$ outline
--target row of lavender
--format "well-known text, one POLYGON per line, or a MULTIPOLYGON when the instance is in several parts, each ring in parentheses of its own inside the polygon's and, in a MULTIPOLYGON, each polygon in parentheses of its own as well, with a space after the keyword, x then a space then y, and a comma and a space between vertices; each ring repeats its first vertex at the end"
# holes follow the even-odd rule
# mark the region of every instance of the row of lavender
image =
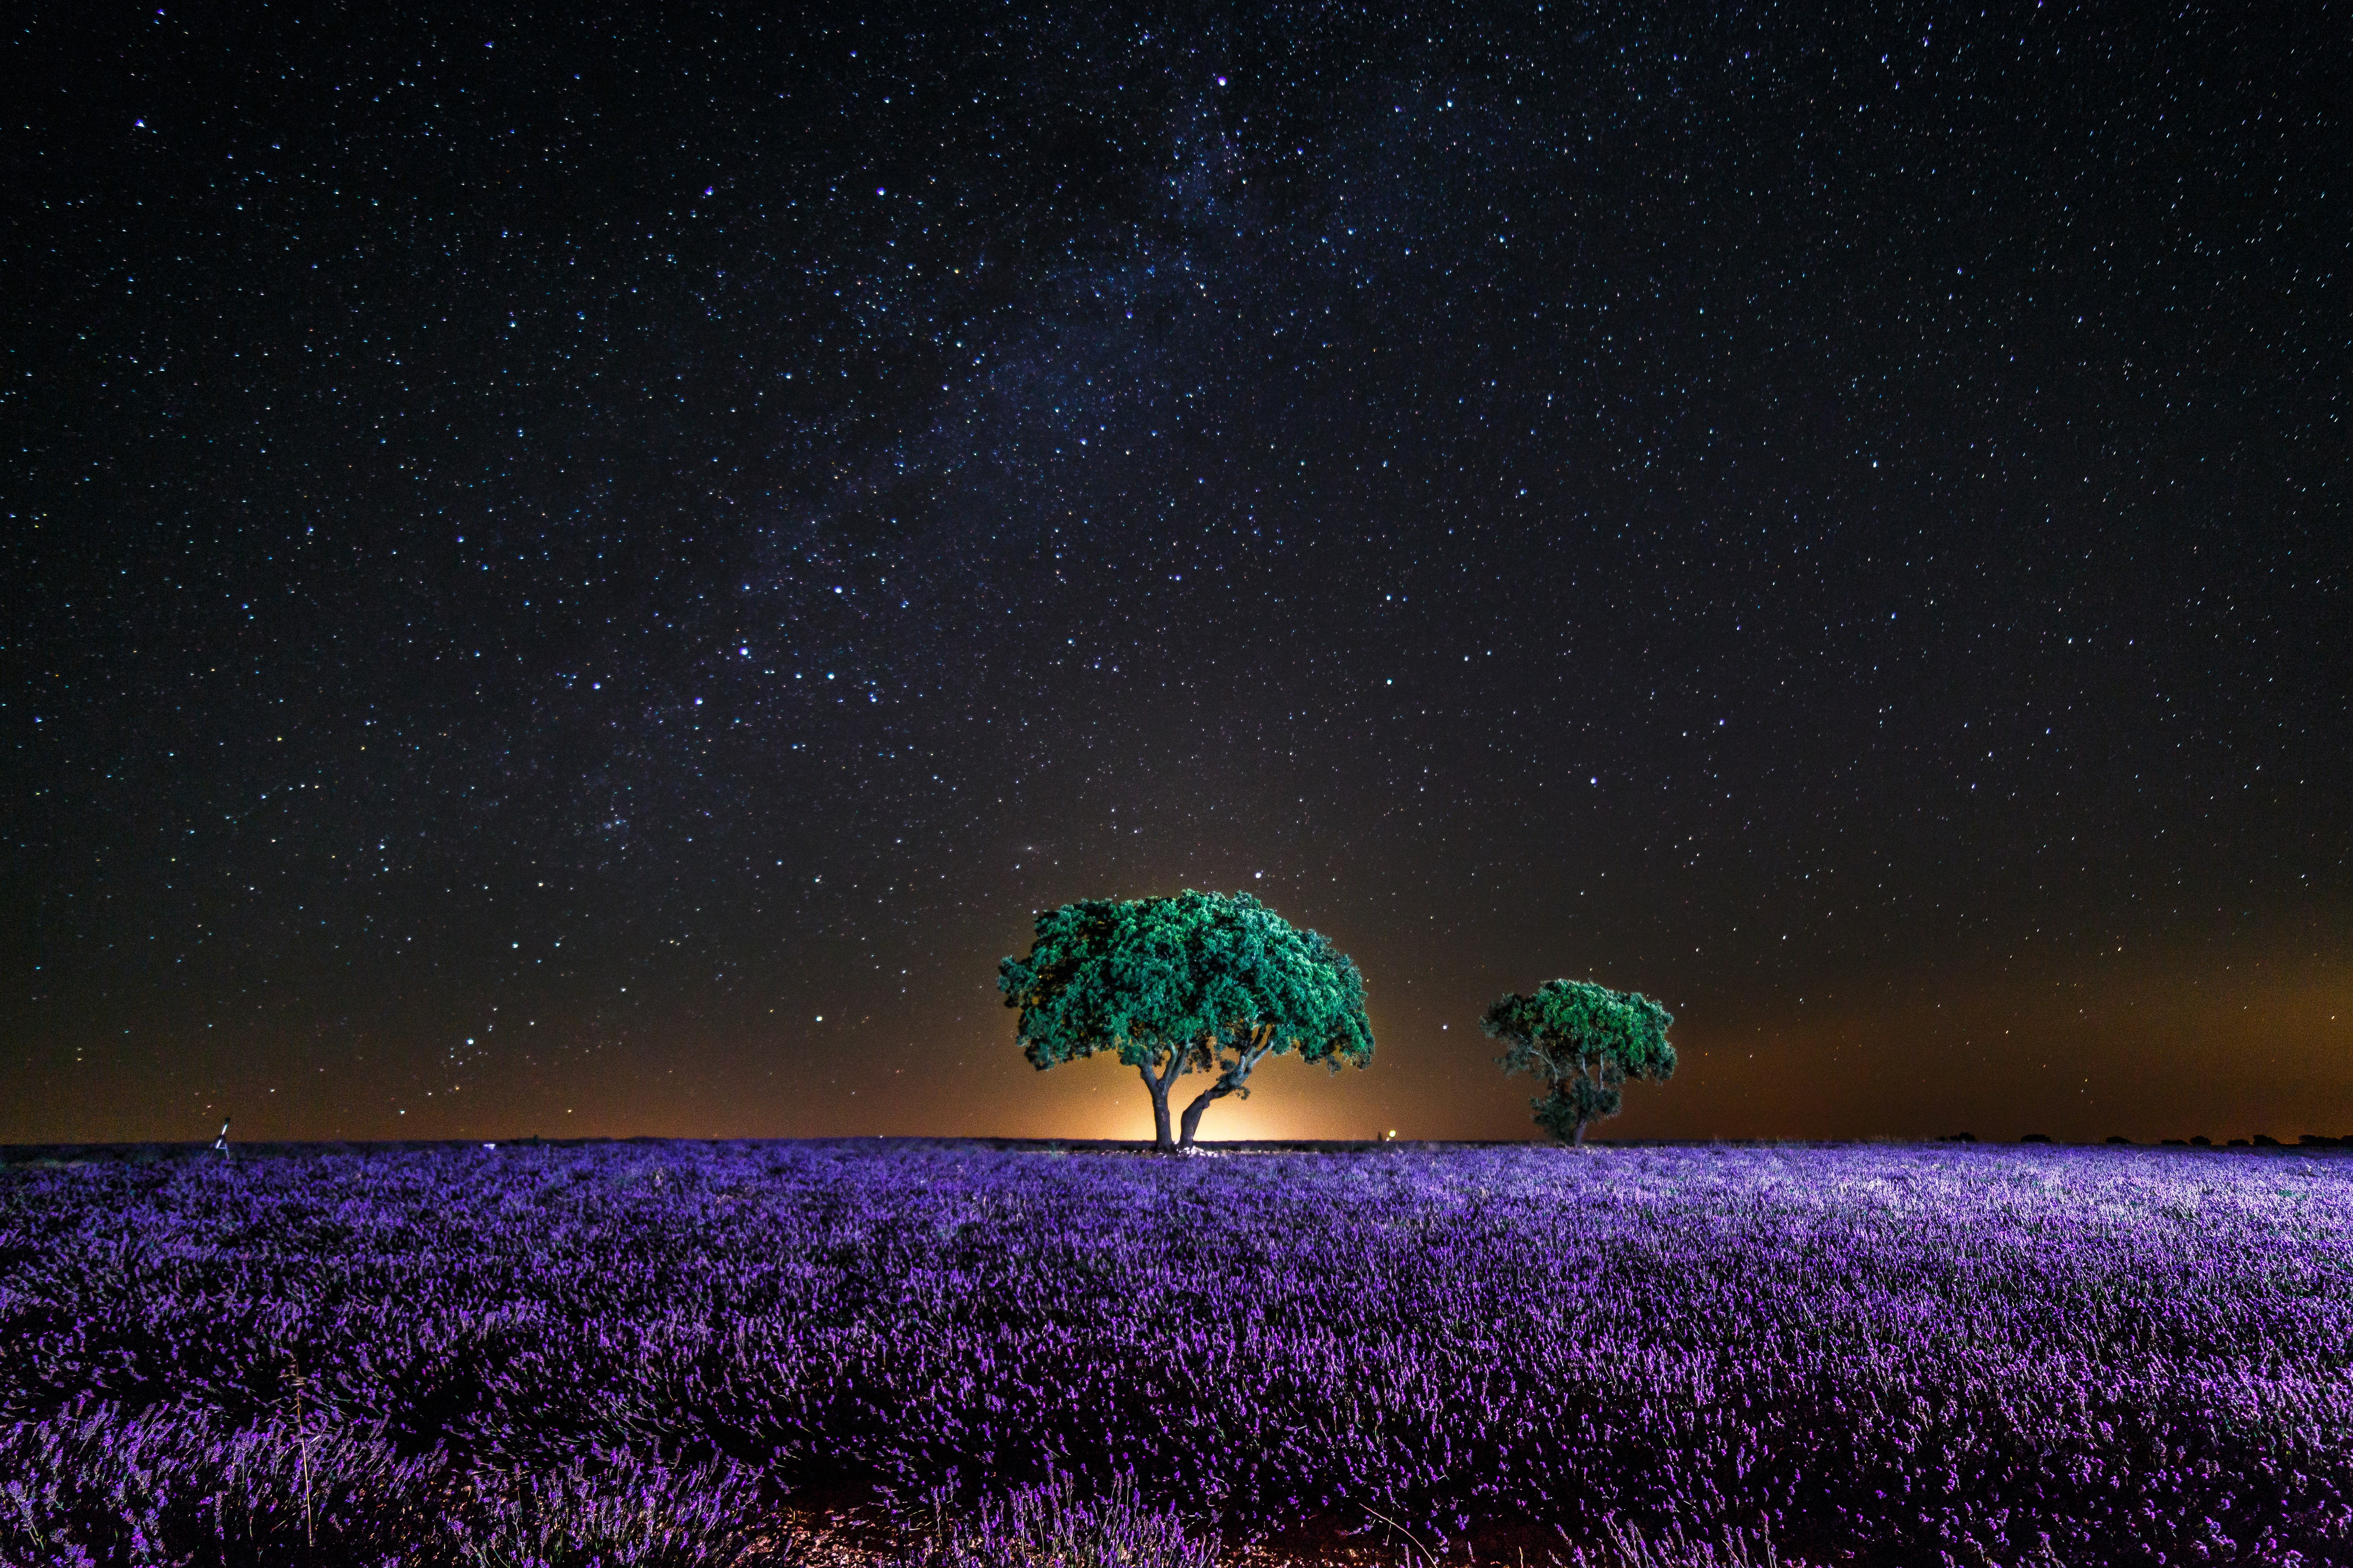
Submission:
POLYGON ((2151 1151, 1958 1148, 1392 1151, 1170 1161, 881 1142, 331 1154, 8 1173, 0 1185, 0 1546, 60 1562, 166 1533, 199 1561, 435 1561, 638 1500, 639 1546, 501 1548, 501 1561, 707 1562, 777 1550, 771 1510, 883 1498, 910 1515, 1132 1476, 1145 1527, 1166 1506, 1230 1540, 1260 1536, 1543 1546, 1599 1540, 1609 1521, 1770 1530, 1808 1560, 2204 1562, 2343 1562, 2353 1552, 2353 1160, 2334 1152, 2221 1159, 2151 1151))

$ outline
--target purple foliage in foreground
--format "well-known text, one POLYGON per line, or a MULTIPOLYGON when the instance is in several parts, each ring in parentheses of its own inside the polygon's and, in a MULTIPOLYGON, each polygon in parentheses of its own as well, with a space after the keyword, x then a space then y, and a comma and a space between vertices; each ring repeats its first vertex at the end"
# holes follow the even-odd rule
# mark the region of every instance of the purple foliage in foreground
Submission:
POLYGON ((881 1498, 961 1522, 923 1551, 952 1568, 1022 1557, 1060 1529, 1065 1560, 1194 1568, 1208 1537, 1369 1531, 1361 1543, 1604 1544, 1676 1525, 1694 1540, 1767 1529, 1793 1558, 1900 1563, 2353 1562, 2353 1160, 2335 1155, 1935 1148, 1516 1149, 1254 1154, 1181 1161, 878 1142, 328 1153, 6 1171, 0 1195, 0 1562, 754 1563, 791 1558, 775 1508, 881 1498))
POLYGON ((1188 1530, 1174 1508, 1150 1506, 1135 1495, 1133 1477, 1121 1472, 1095 1497, 1085 1496, 1069 1475, 1039 1486, 1019 1488, 1005 1498, 985 1498, 961 1510, 950 1488, 934 1493, 934 1517, 920 1546, 902 1558, 892 1568, 1000 1568, 1004 1565, 1049 1563, 1067 1568, 1214 1568, 1219 1559, 1217 1535, 1202 1537, 1188 1530))

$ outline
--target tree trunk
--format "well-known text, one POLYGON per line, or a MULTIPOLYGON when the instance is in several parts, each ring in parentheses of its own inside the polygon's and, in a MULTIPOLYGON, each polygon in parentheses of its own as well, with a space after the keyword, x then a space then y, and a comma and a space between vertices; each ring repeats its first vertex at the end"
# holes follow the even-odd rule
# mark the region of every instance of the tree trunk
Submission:
POLYGON ((1153 1104, 1155 1125, 1155 1148, 1159 1152, 1173 1152, 1177 1146, 1172 1134, 1171 1115, 1168 1099, 1169 1086, 1175 1076, 1173 1072, 1166 1079, 1155 1076, 1149 1067, 1140 1067, 1139 1071, 1145 1084, 1153 1104))
POLYGON ((1220 1076, 1188 1105, 1183 1114, 1178 1146, 1185 1148, 1193 1147, 1198 1122, 1209 1104, 1240 1089, 1251 1070, 1266 1053, 1265 1040, 1272 1032, 1269 1029, 1260 1031, 1258 1049, 1240 1056, 1232 1068, 1220 1076))
POLYGON ((1198 1095, 1185 1110, 1182 1117, 1179 1147, 1189 1148, 1194 1145, 1198 1126, 1206 1109, 1215 1099, 1221 1098, 1229 1091, 1220 1080, 1198 1095))

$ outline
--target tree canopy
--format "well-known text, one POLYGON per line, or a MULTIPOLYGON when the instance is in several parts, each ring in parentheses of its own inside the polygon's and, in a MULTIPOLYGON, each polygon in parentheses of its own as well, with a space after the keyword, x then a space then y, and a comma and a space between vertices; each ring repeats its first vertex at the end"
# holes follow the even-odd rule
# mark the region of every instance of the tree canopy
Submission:
POLYGON ((1677 1056, 1666 1035, 1673 1018, 1663 1006, 1638 993, 1620 993, 1591 981, 1553 980, 1531 994, 1507 994, 1490 1006, 1481 1020, 1482 1031, 1506 1047, 1500 1059, 1506 1072, 1532 1072, 1548 1091, 1532 1103, 1536 1121, 1562 1142, 1581 1143, 1588 1122, 1617 1114, 1621 1108, 1623 1085, 1629 1079, 1664 1081, 1673 1073, 1677 1056))
POLYGON ((999 986, 1007 1005, 1019 1011, 1016 1039, 1039 1070, 1106 1052, 1139 1070, 1153 1101, 1156 1146, 1165 1151, 1191 1145, 1207 1106, 1229 1094, 1246 1094, 1249 1073, 1268 1056, 1295 1052, 1306 1061, 1366 1066, 1375 1049, 1357 966, 1317 931, 1298 930, 1250 895, 1186 891, 1172 896, 1074 902, 1038 916, 1030 954, 1000 961, 999 986), (1172 1131, 1168 1096, 1175 1080, 1187 1070, 1217 1075, 1184 1111, 1180 1130, 1172 1131))

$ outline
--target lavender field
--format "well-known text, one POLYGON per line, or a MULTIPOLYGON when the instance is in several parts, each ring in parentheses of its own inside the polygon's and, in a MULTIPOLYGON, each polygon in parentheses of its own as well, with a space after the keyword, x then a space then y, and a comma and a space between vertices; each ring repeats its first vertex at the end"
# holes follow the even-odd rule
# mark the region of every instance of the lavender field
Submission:
POLYGON ((1201 1568, 1218 1557, 1577 1561, 2030 1563, 2353 1563, 2353 1156, 2336 1152, 1934 1147, 1498 1148, 1230 1153, 1193 1161, 957 1142, 865 1142, 274 1152, 14 1165, 0 1173, 0 1563, 733 1564, 805 1562, 851 1549, 814 1528, 829 1513, 863 1510, 862 1551, 911 1563, 1109 1562, 1201 1568))

